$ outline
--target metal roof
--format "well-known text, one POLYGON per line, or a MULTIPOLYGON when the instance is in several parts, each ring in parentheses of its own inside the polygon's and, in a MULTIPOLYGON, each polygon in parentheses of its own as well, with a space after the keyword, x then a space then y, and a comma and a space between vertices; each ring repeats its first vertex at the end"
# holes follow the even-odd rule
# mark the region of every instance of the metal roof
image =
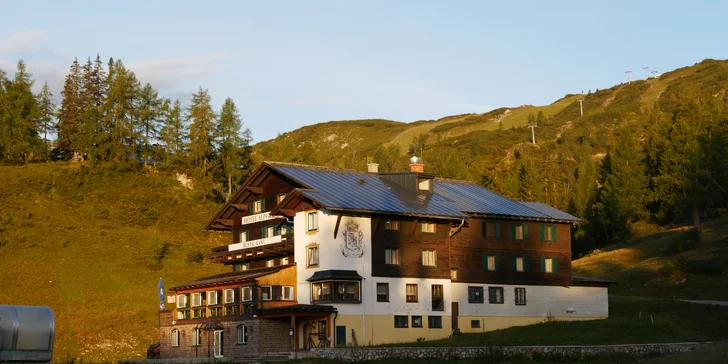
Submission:
POLYGON ((185 290, 197 287, 207 287, 238 283, 244 282, 276 272, 292 265, 282 265, 282 266, 259 268, 259 269, 243 271, 239 272, 225 273, 208 277, 201 278, 195 281, 169 288, 169 291, 185 290))
POLYGON ((306 188, 296 189, 301 195, 316 202, 325 208, 332 210, 345 210, 449 219, 461 219, 473 214, 477 214, 528 219, 556 220, 578 222, 578 218, 549 206, 539 203, 520 203, 469 182, 434 178, 432 193, 409 190, 398 184, 374 174, 361 171, 274 162, 265 162, 273 169, 297 182, 306 188))
POLYGON ((356 271, 352 270, 325 270, 323 271, 316 271, 307 281, 313 282, 327 280, 357 280, 362 281, 363 277, 359 275, 356 271))

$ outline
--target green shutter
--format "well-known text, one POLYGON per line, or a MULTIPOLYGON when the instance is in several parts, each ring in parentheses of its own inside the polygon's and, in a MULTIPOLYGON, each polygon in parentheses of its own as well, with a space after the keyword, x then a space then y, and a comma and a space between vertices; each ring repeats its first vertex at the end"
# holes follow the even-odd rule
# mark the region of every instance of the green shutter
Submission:
POLYGON ((523 230, 524 240, 528 240, 528 225, 529 224, 526 223, 522 224, 523 228, 523 230))
POLYGON ((528 256, 524 256, 523 259, 523 264, 524 272, 528 272, 529 270, 529 263, 528 256))
POLYGON ((483 267, 486 272, 488 269, 488 256, 486 253, 483 257, 483 267))
POLYGON ((511 231, 511 239, 514 240, 516 239, 516 223, 512 222, 510 223, 511 231))
POLYGON ((555 256, 554 258, 552 258, 553 269, 553 273, 558 273, 558 260, 555 256))
POLYGON ((495 222, 494 229, 494 233, 496 238, 499 238, 500 236, 500 222, 495 222))
POLYGON ((541 257, 541 272, 544 273, 545 273, 545 257, 541 257))
POLYGON ((513 265, 512 263, 513 271, 516 272, 517 270, 517 256, 513 256, 512 259, 513 265))
POLYGON ((498 254, 495 256, 496 266, 496 271, 500 271, 501 270, 500 254, 498 254))
POLYGON ((544 225, 540 225, 540 237, 541 241, 544 241, 545 239, 545 227, 544 225))
POLYGON ((264 227, 262 228, 261 229, 261 238, 266 238, 266 228, 264 227))
POLYGON ((249 214, 253 214, 254 208, 254 201, 249 204, 249 214))
POLYGON ((265 199, 261 199, 261 212, 265 211, 265 199))
POLYGON ((556 242, 556 227, 555 225, 551 225, 552 227, 552 240, 550 241, 556 242))

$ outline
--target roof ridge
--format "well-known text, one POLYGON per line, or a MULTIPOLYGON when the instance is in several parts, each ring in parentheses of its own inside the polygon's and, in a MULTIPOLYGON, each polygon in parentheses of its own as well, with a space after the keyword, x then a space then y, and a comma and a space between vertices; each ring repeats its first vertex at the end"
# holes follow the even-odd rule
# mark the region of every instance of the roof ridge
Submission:
POLYGON ((435 181, 448 182, 459 183, 464 184, 468 184, 476 186, 480 186, 474 182, 465 180, 454 179, 448 178, 439 177, 435 177, 434 179, 435 181))
POLYGON ((344 168, 333 167, 312 165, 297 163, 288 162, 268 161, 263 162, 271 166, 283 166, 300 167, 309 169, 322 170, 339 173, 354 173, 366 175, 371 175, 368 172, 360 170, 344 168))

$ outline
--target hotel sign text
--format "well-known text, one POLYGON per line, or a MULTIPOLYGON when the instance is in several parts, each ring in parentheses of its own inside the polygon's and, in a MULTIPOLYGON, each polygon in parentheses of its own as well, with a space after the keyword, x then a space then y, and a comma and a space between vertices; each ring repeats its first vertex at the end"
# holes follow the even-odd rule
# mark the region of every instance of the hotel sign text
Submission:
POLYGON ((278 235, 277 236, 247 241, 235 244, 228 245, 228 251, 233 251, 238 250, 258 247, 271 244, 277 243, 282 241, 282 236, 278 235))
POLYGON ((269 212, 265 212, 263 213, 247 216, 242 217, 242 225, 246 225, 255 223, 274 219, 281 218, 280 216, 272 216, 269 212))

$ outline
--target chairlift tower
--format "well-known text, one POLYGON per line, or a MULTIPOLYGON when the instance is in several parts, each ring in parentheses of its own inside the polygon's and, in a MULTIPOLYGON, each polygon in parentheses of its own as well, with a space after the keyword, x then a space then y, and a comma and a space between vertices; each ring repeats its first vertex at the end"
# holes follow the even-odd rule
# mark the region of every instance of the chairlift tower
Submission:
POLYGON ((632 72, 631 70, 628 70, 624 72, 627 74, 628 80, 628 84, 630 84, 631 83, 630 76, 632 72))

